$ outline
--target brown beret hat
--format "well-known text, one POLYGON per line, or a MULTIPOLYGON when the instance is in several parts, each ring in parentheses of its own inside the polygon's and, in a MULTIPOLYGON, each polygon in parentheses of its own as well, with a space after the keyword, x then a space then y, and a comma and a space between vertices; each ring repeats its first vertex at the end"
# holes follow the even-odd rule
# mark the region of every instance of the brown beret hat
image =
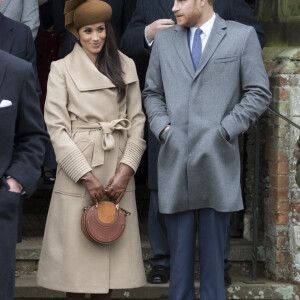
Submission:
POLYGON ((78 29, 84 26, 107 21, 111 18, 112 12, 110 5, 103 1, 99 0, 70 0, 66 2, 64 11, 65 17, 65 28, 73 34, 78 39, 78 29))

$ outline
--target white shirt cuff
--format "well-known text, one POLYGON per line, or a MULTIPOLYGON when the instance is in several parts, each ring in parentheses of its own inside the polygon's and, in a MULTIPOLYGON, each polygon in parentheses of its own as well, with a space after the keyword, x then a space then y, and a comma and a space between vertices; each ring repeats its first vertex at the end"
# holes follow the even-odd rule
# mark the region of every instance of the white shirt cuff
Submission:
POLYGON ((146 36, 146 33, 144 29, 144 34, 146 43, 149 48, 151 47, 154 41, 153 39, 150 43, 148 40, 146 36))

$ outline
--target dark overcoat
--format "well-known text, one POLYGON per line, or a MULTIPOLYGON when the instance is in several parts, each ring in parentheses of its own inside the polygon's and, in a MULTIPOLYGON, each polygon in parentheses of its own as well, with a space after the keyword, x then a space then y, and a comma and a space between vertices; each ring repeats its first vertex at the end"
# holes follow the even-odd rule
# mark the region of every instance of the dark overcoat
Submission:
POLYGON ((18 216, 18 211, 22 200, 21 194, 9 192, 9 187, 4 176, 10 176, 17 180, 23 187, 28 197, 34 192, 36 186, 36 182, 40 175, 41 166, 44 157, 45 145, 48 140, 48 136, 44 128, 43 118, 39 106, 39 102, 34 85, 35 81, 32 66, 27 62, 5 52, 0 50, 0 160, 0 260, 0 300, 13 300, 15 261, 15 249, 17 232, 18 216))
MULTIPOLYGON (((136 9, 128 26, 121 40, 121 50, 126 54, 135 60, 139 77, 141 87, 144 87, 145 74, 148 66, 151 49, 145 47, 144 36, 145 27, 158 19, 167 18, 173 19, 175 23, 176 20, 172 12, 173 0, 137 0, 136 9)), ((236 21, 247 25, 254 26, 262 48, 265 43, 265 37, 260 24, 247 3, 243 0, 215 0, 214 5, 214 9, 223 19, 236 21)), ((157 163, 159 147, 159 143, 149 130, 148 137, 148 156, 149 162, 148 166, 149 170, 148 179, 148 184, 151 189, 157 189, 157 163)))

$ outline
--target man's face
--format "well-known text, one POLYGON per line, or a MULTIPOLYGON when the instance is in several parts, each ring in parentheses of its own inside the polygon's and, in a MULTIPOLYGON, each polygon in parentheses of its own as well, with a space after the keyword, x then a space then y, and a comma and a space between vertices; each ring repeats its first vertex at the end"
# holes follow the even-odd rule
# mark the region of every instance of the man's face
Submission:
POLYGON ((177 21, 178 26, 191 27, 197 27, 197 25, 201 20, 201 18, 203 14, 203 7, 204 1, 202 0, 174 0, 174 5, 172 9, 177 21))

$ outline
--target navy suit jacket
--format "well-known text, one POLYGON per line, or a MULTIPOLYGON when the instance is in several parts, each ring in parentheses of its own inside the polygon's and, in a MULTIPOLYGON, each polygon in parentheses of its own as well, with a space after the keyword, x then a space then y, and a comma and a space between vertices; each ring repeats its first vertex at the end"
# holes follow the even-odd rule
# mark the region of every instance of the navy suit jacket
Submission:
MULTIPOLYGON (((172 9, 174 3, 173 0, 137 0, 136 9, 128 26, 121 40, 121 50, 127 55, 135 60, 141 87, 144 88, 145 76, 149 61, 151 50, 145 44, 145 40, 144 31, 146 26, 159 19, 166 18, 172 19, 176 22, 172 9)), ((243 0, 215 0, 214 5, 214 10, 222 19, 236 21, 247 25, 254 26, 262 48, 265 43, 265 36, 258 20, 253 13, 249 5, 243 0)), ((160 144, 149 130, 148 133, 148 158, 149 162, 148 166, 149 170, 148 177, 148 184, 151 189, 157 189, 157 161, 160 144)))
POLYGON ((38 75, 36 65, 36 52, 34 43, 31 31, 29 27, 19 22, 17 22, 6 17, 0 12, 0 49, 16 56, 25 60, 29 62, 33 65, 34 70, 35 82, 35 87, 39 96, 41 93, 41 91, 38 79, 38 75))
POLYGON ((0 107, 0 178, 2 183, 4 175, 8 175, 16 179, 24 188, 26 192, 26 196, 31 196, 36 187, 36 182, 40 176, 41 166, 44 158, 45 146, 48 141, 48 135, 45 129, 43 117, 40 109, 39 100, 35 88, 35 79, 33 69, 31 64, 8 53, 0 50, 0 105, 3 100, 11 101, 12 106, 0 107))

